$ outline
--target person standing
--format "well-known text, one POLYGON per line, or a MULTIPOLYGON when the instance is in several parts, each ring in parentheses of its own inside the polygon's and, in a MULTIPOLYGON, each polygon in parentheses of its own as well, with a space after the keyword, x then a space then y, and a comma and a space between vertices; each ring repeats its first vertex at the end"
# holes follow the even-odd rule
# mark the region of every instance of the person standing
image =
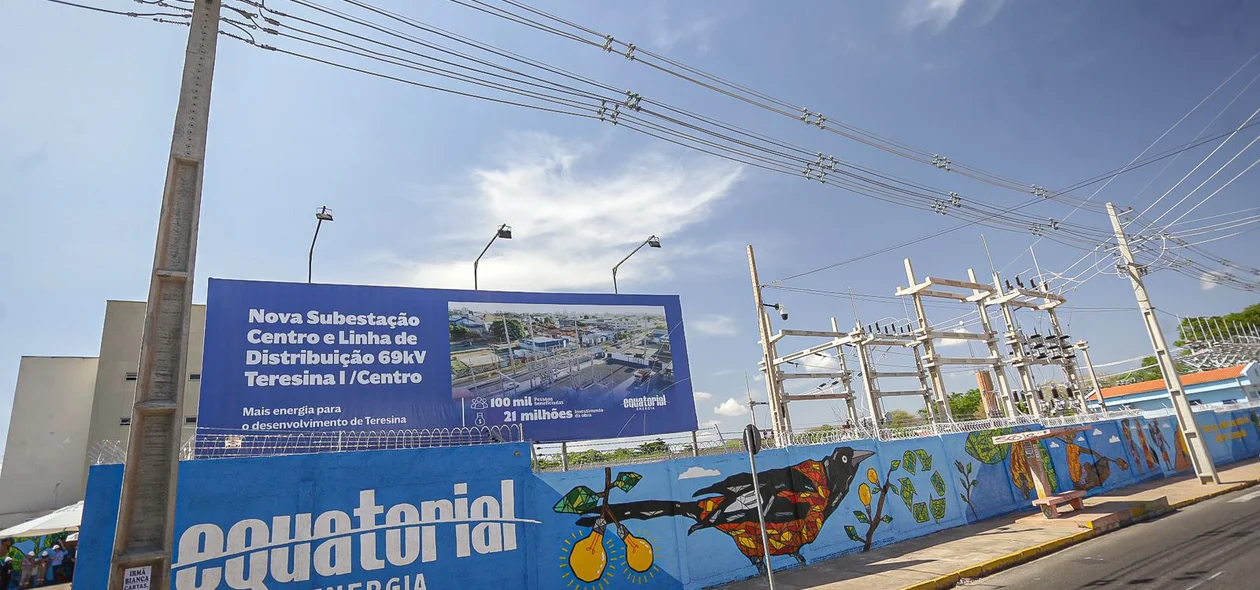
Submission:
POLYGON ((34 582, 36 570, 38 566, 38 558, 34 551, 29 551, 23 560, 19 565, 20 569, 20 574, 19 589, 27 589, 31 588, 34 582))
POLYGON ((61 571, 66 553, 60 544, 54 544, 50 552, 50 557, 47 575, 46 582, 51 583, 58 583, 60 581, 61 571))
POLYGON ((12 581, 13 567, 13 562, 12 558, 6 554, 0 562, 0 590, 8 590, 9 587, 12 581))

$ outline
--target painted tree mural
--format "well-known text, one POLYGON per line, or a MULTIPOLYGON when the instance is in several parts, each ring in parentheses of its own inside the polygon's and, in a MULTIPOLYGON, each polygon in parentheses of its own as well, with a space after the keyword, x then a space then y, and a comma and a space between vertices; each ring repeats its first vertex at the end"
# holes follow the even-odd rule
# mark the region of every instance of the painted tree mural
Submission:
POLYGON ((866 473, 866 481, 859 485, 858 493, 864 509, 852 511, 858 523, 866 526, 865 532, 860 534, 856 525, 845 525, 846 535, 852 540, 863 544, 863 551, 869 551, 873 544, 875 532, 881 524, 891 523, 893 519, 888 501, 889 494, 899 497, 916 523, 939 522, 945 518, 947 509, 947 487, 944 477, 937 471, 932 470, 933 456, 923 449, 905 450, 901 459, 891 461, 882 479, 875 468, 869 468, 866 473), (923 496, 914 479, 927 476, 927 501, 916 501, 923 496), (898 470, 906 474, 901 475, 898 470))

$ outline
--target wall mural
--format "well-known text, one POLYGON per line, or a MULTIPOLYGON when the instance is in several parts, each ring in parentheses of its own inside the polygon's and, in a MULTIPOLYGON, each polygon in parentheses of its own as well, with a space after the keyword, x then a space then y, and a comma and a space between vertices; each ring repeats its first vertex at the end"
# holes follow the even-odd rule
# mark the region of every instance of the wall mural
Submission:
POLYGON ((885 514, 885 503, 890 492, 900 497, 916 522, 921 524, 933 520, 938 522, 945 518, 947 506, 945 481, 938 471, 933 471, 929 481, 931 488, 927 501, 914 502, 921 495, 914 483, 914 475, 926 475, 933 465, 933 456, 923 449, 905 450, 901 459, 893 460, 889 463, 889 468, 882 479, 875 468, 867 468, 867 481, 859 485, 859 497, 864 509, 852 511, 857 521, 867 527, 864 534, 860 534, 855 525, 845 525, 844 529, 848 538, 863 545, 862 552, 869 551, 872 546, 877 528, 882 524, 892 523, 893 519, 890 514, 885 514), (900 477, 893 484, 893 478, 899 468, 909 475, 900 477), (872 501, 877 502, 872 512, 872 501))
MULTIPOLYGON (((378 546, 394 552, 384 568, 360 567, 369 554, 350 544, 343 571, 315 564, 305 580, 273 578, 271 568, 258 568, 258 575, 274 590, 361 584, 364 588, 412 587, 406 580, 466 587, 505 587, 554 590, 698 590, 757 575, 768 567, 763 552, 767 547, 776 567, 789 567, 895 543, 981 519, 1029 509, 1034 490, 1023 450, 1038 449, 1052 488, 1101 492, 1190 467, 1174 417, 1097 422, 1080 432, 1012 445, 994 445, 993 437, 1036 428, 1020 427, 893 441, 862 441, 771 450, 758 456, 758 485, 754 487, 745 454, 731 453, 630 466, 550 473, 532 473, 526 444, 182 462, 178 529, 186 532, 201 522, 225 531, 261 514, 353 514, 351 506, 430 510, 416 538, 382 529, 378 546), (461 511, 461 504, 480 507, 489 520, 493 504, 511 521, 467 523, 445 519, 442 506, 461 511), (244 472, 282 478, 262 494, 250 487, 257 478, 224 477, 244 472), (759 497, 766 507, 766 541, 762 539, 755 506, 759 497), (431 559, 418 560, 414 546, 426 547, 431 559), (228 496, 240 499, 228 504, 214 499, 228 496)), ((83 587, 105 587, 123 469, 113 465, 92 467, 76 576, 83 587)), ((207 557, 177 567, 187 581, 224 569, 237 554, 218 544, 195 548, 207 557)), ((1255 434, 1217 446, 1234 460, 1253 458, 1260 450, 1255 434)), ((1247 433, 1260 416, 1239 411, 1212 415, 1216 422, 1243 420, 1247 433)), ((331 548, 339 540, 319 538, 310 543, 331 548)), ((270 556, 270 549, 250 555, 270 556)))
MULTIPOLYGON (((1102 487, 1111 475, 1113 464, 1122 470, 1129 470, 1129 462, 1123 457, 1112 458, 1104 455, 1081 443, 1085 442, 1083 435, 1067 434, 1035 441, 1028 441, 999 445, 993 443, 993 437, 1012 433, 1013 429, 1006 428, 973 432, 968 435, 965 445, 966 453, 984 464, 997 465, 1009 458, 1009 472, 1011 480, 1027 501, 1035 496, 1035 489, 1025 454, 1025 446, 1036 444, 1052 493, 1058 493, 1060 485, 1050 450, 1061 445, 1065 448, 1069 478, 1074 489, 1086 491, 1102 487), (1082 462, 1082 455, 1091 458, 1093 462, 1082 462)), ((968 476, 966 465, 959 464, 955 467, 962 473, 963 486, 969 495, 972 487, 979 484, 975 479, 971 485, 966 484, 968 476)), ((1122 427, 1121 432, 1128 434, 1128 430, 1122 427)))
POLYGON ((967 505, 974 519, 978 521, 979 517, 972 500, 972 490, 980 484, 978 477, 973 476, 973 462, 968 462, 965 464, 958 460, 954 461, 956 469, 959 473, 959 484, 963 491, 958 493, 962 502, 967 505))
POLYGON ((1074 441, 1072 434, 1056 437, 1066 444, 1069 473, 1074 489, 1084 491, 1102 487, 1112 473, 1111 466, 1114 464, 1123 470, 1129 470, 1129 462, 1123 458, 1110 458, 1074 441), (1082 462, 1083 455, 1093 459, 1092 463, 1082 462))
MULTIPOLYGON (((818 460, 807 460, 791 466, 758 472, 759 489, 754 490, 750 472, 736 474, 694 492, 695 501, 651 500, 616 503, 609 502, 610 487, 599 493, 585 486, 574 487, 553 507, 556 513, 583 515, 576 522, 577 526, 592 530, 583 540, 564 549, 572 577, 585 584, 597 583, 604 577, 607 560, 599 557, 604 550, 603 532, 611 524, 622 536, 626 521, 678 516, 696 521, 687 531, 688 535, 710 528, 717 529, 731 538, 739 551, 759 570, 765 569, 764 554, 756 508, 756 493, 765 505, 766 530, 771 555, 790 555, 803 565, 805 561, 801 549, 815 540, 825 523, 846 497, 858 471, 858 465, 875 453, 839 446, 830 455, 818 460)), ((636 484, 639 479, 637 474, 622 472, 615 480, 630 476, 636 484)), ((612 481, 610 469, 605 469, 605 483, 612 481)), ((630 561, 628 554, 624 565, 639 572, 630 561)), ((614 481, 610 486, 629 491, 614 481)))

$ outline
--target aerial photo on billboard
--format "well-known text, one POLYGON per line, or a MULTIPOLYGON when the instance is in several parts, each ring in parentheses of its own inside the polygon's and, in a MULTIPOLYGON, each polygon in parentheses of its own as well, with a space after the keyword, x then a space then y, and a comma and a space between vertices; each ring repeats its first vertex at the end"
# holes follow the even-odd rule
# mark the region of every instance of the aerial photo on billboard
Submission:
POLYGON ((659 306, 478 303, 453 301, 449 305, 450 356, 452 395, 474 411, 474 424, 518 422, 524 416, 557 408, 573 408, 574 418, 597 418, 613 409, 618 415, 629 408, 629 421, 655 407, 666 408, 678 383, 665 307, 659 306))

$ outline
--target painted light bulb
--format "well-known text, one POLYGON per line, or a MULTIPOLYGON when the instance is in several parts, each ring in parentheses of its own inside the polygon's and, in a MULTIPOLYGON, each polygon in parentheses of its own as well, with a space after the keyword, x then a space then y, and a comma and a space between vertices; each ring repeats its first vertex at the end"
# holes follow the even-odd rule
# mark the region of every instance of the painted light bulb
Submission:
POLYGON ((603 542, 606 525, 601 518, 589 535, 575 543, 569 555, 569 566, 575 577, 585 583, 592 583, 599 580, 603 575, 608 563, 608 556, 603 542))
POLYGON ((647 571, 652 567, 654 560, 653 546, 646 540, 634 535, 623 525, 618 524, 618 534, 626 546, 626 563, 632 570, 642 573, 647 571))

